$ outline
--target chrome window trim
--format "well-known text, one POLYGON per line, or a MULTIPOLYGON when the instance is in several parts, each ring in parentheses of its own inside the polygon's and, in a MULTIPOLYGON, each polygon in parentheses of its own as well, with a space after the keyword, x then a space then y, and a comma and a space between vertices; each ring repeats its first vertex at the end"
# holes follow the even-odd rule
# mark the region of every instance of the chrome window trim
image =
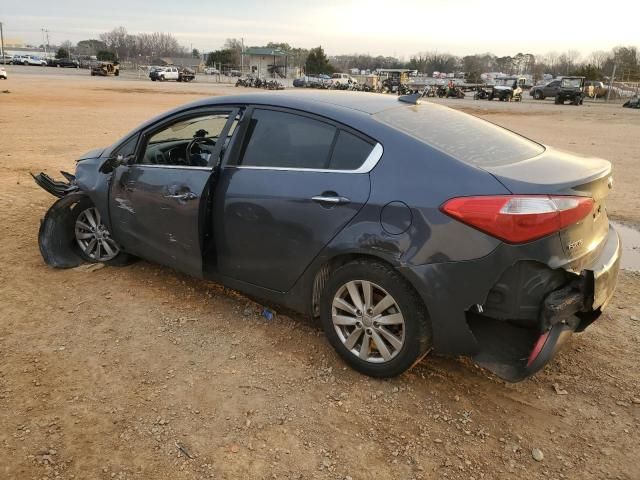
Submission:
POLYGON ((311 172, 336 173, 349 173, 356 174, 369 173, 379 162, 384 152, 382 145, 379 143, 376 144, 362 165, 358 169, 352 170, 323 169, 301 168, 278 167, 260 166, 227 165, 225 168, 247 169, 258 170, 288 171, 311 172))

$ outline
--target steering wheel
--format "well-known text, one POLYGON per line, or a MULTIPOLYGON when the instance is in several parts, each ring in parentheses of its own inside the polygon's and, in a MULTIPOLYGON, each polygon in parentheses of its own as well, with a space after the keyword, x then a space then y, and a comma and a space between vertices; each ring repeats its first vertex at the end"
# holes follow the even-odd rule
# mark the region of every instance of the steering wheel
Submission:
POLYGON ((215 146, 216 142, 210 138, 202 137, 194 137, 189 143, 186 148, 186 156, 189 162, 191 162, 192 154, 192 149, 197 145, 200 151, 200 145, 204 145, 215 146))

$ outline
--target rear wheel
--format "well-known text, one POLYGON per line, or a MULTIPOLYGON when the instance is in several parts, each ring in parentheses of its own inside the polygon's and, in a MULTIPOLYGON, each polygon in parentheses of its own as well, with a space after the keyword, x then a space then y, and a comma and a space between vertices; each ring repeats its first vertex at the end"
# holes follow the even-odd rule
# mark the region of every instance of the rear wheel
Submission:
POLYGON ((322 294, 320 310, 323 328, 331 344, 345 361, 359 372, 376 377, 392 377, 400 374, 415 364, 428 352, 431 346, 431 327, 424 304, 406 280, 392 268, 380 263, 365 260, 349 263, 335 270, 330 277, 322 294))
POLYGON ((555 104, 564 104, 564 100, 562 99, 560 95, 556 95, 555 100, 555 104))
POLYGON ((534 99, 538 100, 542 100, 545 98, 540 90, 536 90, 534 93, 534 99))

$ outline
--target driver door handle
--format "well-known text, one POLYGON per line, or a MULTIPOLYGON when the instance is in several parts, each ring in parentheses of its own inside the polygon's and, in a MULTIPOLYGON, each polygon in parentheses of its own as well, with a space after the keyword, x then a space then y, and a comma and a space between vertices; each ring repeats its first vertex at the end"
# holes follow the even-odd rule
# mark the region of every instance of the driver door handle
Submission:
POLYGON ((349 203, 351 201, 347 198, 342 196, 336 196, 318 195, 320 196, 315 196, 311 198, 312 201, 323 204, 337 205, 349 203))
POLYGON ((189 191, 181 194, 167 195, 165 195, 165 198, 175 199, 178 200, 187 201, 194 200, 198 198, 198 195, 192 192, 189 191))

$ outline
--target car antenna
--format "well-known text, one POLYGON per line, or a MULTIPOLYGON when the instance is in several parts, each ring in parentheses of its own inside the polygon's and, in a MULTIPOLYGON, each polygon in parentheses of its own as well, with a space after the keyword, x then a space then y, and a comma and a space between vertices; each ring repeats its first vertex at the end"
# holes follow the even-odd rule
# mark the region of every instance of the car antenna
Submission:
POLYGON ((414 94, 404 95, 398 96, 398 101, 417 105, 421 104, 420 98, 421 99, 423 94, 419 93, 412 93, 414 94))

